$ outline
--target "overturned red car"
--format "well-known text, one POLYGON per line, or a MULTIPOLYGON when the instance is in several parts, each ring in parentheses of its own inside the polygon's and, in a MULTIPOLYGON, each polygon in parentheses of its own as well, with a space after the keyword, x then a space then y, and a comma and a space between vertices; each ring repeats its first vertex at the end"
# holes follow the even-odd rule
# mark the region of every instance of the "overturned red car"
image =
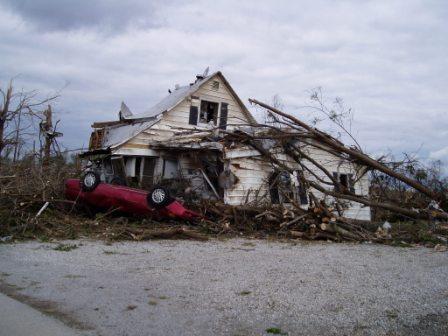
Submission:
POLYGON ((121 212, 141 216, 149 216, 157 218, 162 218, 164 217, 191 220, 201 217, 198 213, 185 208, 182 204, 169 195, 169 191, 165 187, 159 186, 152 187, 149 192, 142 190, 120 185, 115 185, 101 182, 98 174, 92 171, 84 174, 81 179, 68 179, 65 183, 65 194, 67 199, 88 205, 101 210, 106 210, 116 209, 121 212))

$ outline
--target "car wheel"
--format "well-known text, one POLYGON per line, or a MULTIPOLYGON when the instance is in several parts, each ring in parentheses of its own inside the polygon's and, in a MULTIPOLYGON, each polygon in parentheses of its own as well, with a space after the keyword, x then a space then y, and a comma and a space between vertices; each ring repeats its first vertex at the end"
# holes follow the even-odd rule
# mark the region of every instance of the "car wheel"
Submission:
POLYGON ((81 187, 83 191, 88 192, 93 191, 97 187, 100 182, 100 177, 96 172, 90 171, 85 173, 81 179, 81 187))
POLYGON ((173 200, 170 196, 168 189, 165 188, 160 186, 155 186, 150 189, 150 190, 147 196, 147 201, 149 206, 155 208, 161 208, 166 206, 170 204, 173 200))

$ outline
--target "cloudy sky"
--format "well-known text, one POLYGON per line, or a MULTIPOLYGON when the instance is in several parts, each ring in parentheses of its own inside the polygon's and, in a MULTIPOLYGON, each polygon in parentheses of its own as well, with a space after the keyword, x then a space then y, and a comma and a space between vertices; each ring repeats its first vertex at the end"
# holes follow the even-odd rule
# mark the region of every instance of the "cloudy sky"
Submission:
POLYGON ((353 108, 355 134, 365 149, 372 153, 390 152, 417 152, 421 158, 446 159, 448 154, 448 2, 444 0, 397 0, 351 1, 323 0, 301 1, 191 1, 167 0, 163 1, 133 0, 0 0, 0 84, 4 87, 9 78, 17 76, 14 86, 28 90, 36 89, 44 95, 63 89, 55 108, 62 124, 64 134, 63 145, 71 149, 87 145, 91 122, 116 119, 120 104, 123 99, 134 113, 142 112, 163 97, 176 83, 187 84, 208 65, 212 71, 221 70, 245 102, 249 96, 270 102, 274 94, 279 94, 287 111, 304 118, 313 117, 300 106, 307 104, 310 90, 321 86, 326 98, 342 97, 346 105, 353 108))

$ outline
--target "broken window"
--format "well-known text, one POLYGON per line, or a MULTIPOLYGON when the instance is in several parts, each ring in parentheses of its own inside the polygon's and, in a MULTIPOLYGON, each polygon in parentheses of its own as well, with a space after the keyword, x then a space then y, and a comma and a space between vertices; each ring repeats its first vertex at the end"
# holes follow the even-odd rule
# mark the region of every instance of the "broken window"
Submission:
POLYGON ((269 187, 270 191, 271 201, 274 204, 286 203, 290 203, 290 199, 294 199, 294 194, 291 181, 291 173, 284 171, 280 172, 274 172, 271 176, 269 182, 269 187))
POLYGON ((337 191, 341 191, 348 190, 353 193, 355 193, 355 187, 354 183, 353 174, 349 174, 343 173, 333 172, 333 176, 337 182, 341 185, 335 185, 335 190, 337 191), (340 190, 342 186, 343 190, 340 190))
POLYGON ((211 122, 215 125, 217 124, 218 110, 219 104, 215 102, 211 102, 203 100, 201 102, 199 117, 199 123, 207 124, 211 122))
POLYGON ((302 206, 308 204, 308 197, 306 188, 303 184, 299 177, 299 173, 297 171, 292 174, 286 171, 280 172, 274 172, 270 178, 269 185, 271 200, 272 204, 289 203, 293 200, 298 200, 302 206))

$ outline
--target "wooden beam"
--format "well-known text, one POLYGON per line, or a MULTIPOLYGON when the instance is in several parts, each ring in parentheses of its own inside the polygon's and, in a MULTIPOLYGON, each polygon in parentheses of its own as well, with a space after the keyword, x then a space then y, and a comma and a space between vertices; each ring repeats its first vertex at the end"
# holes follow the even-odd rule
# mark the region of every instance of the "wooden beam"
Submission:
POLYGON ((116 121, 111 121, 99 122, 95 122, 90 126, 93 128, 101 128, 109 126, 116 126, 114 125, 126 124, 122 121, 120 120, 116 121))

